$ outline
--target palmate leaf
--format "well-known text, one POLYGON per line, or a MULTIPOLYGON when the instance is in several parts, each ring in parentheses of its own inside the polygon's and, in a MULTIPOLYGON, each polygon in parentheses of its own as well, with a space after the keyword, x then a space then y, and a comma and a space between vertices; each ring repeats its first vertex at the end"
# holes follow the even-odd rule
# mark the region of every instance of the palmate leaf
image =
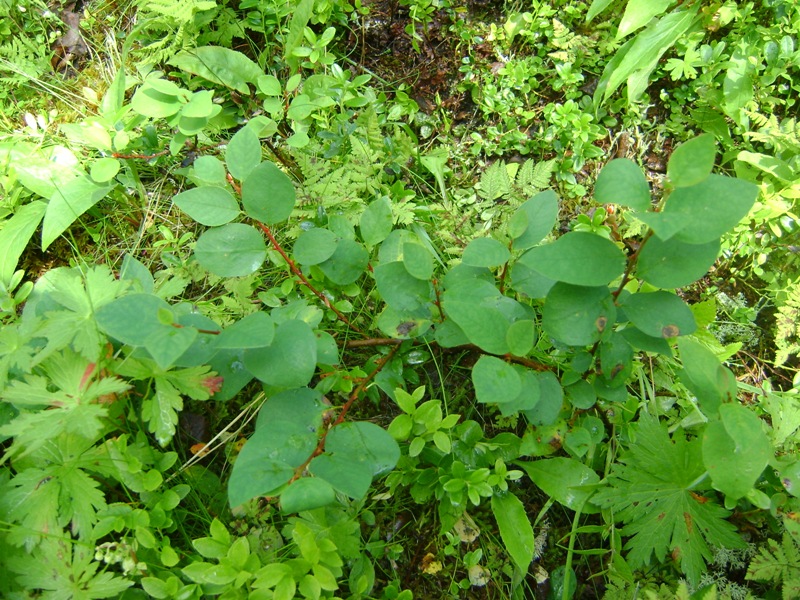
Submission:
POLYGON ((592 498, 592 502, 613 511, 615 520, 625 523, 622 534, 630 537, 625 547, 629 551, 628 558, 631 567, 636 568, 649 564, 654 553, 658 562, 663 562, 669 552, 674 557, 689 580, 696 585, 705 568, 705 564, 713 555, 711 547, 741 548, 746 545, 737 534, 734 526, 724 520, 730 513, 710 499, 699 495, 702 490, 699 483, 704 472, 702 456, 702 443, 700 439, 688 440, 680 434, 671 440, 666 428, 653 419, 643 416, 639 422, 635 441, 612 470, 607 487, 601 490, 592 498))

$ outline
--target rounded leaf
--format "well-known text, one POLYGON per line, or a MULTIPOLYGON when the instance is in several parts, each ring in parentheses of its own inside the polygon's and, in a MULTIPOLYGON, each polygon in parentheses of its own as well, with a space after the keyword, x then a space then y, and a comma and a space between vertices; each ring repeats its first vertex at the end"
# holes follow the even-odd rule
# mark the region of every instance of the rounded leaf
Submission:
POLYGON ((548 293, 543 311, 542 325, 545 332, 563 344, 575 346, 583 346, 592 344, 599 340, 603 333, 613 325, 616 319, 616 308, 608 287, 582 287, 558 282, 548 293))
POLYGON ((257 348, 269 346, 273 339, 275 326, 273 321, 267 313, 259 311, 246 316, 232 325, 224 329, 217 338, 216 347, 222 349, 257 348))
POLYGON ((638 211, 646 211, 651 207, 650 187, 641 169, 632 160, 625 158, 619 158, 611 161, 603 168, 597 178, 594 190, 595 199, 599 202, 605 204, 620 204, 638 211))
POLYGON ((692 311, 677 295, 664 291, 657 291, 648 293, 637 293, 626 296, 621 303, 626 315, 637 328, 644 333, 654 337, 671 338, 692 333, 696 330, 696 323, 692 311))
POLYGON ((504 264, 510 257, 510 252, 503 244, 496 240, 491 238, 478 238, 471 241, 465 249, 462 258, 463 263, 471 266, 492 268, 504 264))
POLYGON ((216 275, 223 277, 239 277, 249 275, 256 271, 263 263, 266 257, 267 251, 262 235, 252 227, 241 223, 230 223, 223 226, 206 231, 198 240, 195 247, 195 255, 200 265, 216 275))
POLYGON ((669 159, 667 167, 667 175, 671 182, 676 188, 692 186, 701 182, 711 174, 716 156, 715 140, 713 135, 706 133, 681 144, 675 148, 669 159))
POLYGON ((200 186, 177 194, 173 199, 173 203, 198 223, 208 226, 220 226, 228 223, 237 217, 240 213, 237 201, 229 191, 223 188, 214 186, 200 186))
POLYGON ((256 134, 251 127, 243 127, 231 139, 225 150, 225 159, 228 170, 233 177, 240 181, 244 181, 261 161, 262 153, 261 143, 256 134))
POLYGON ((509 234, 513 239, 513 248, 519 250, 523 250, 535 246, 551 231, 557 222, 558 212, 558 198, 553 190, 547 190, 537 194, 519 207, 512 217, 509 223, 509 234))
POLYGON ((337 243, 335 234, 329 230, 320 228, 315 228, 302 232, 298 237, 293 248, 294 259, 299 263, 303 265, 315 265, 323 262, 333 255, 337 247, 337 243))
POLYGON ((369 254, 363 246, 354 240, 343 239, 339 242, 332 256, 325 261, 319 264, 319 268, 334 284, 345 286, 355 282, 366 271, 369 261, 369 254))
POLYGON ((522 390, 522 381, 516 370, 506 362, 493 356, 483 355, 474 365, 472 371, 472 378, 477 400, 482 403, 498 403, 511 402, 519 396, 522 390))
POLYGON ((282 323, 275 332, 275 337, 271 345, 267 347, 247 350, 244 355, 246 367, 260 380, 267 384, 282 388, 291 388, 305 386, 311 379, 315 370, 317 345, 316 338, 310 326, 303 321, 294 319, 282 323))
POLYGON ((375 245, 385 240, 392 231, 393 217, 390 203, 387 197, 383 197, 372 202, 361 215, 360 222, 361 239, 369 246, 375 245))
POLYGON ((525 253, 519 261, 535 271, 550 279, 575 285, 588 286, 597 286, 606 285, 623 274, 626 263, 626 256, 613 242, 594 234, 586 232, 569 232, 554 242, 533 248, 525 253))
POLYGON ((242 184, 242 203, 247 214, 252 218, 267 224, 274 224, 284 221, 290 216, 295 204, 296 197, 294 185, 287 175, 271 162, 266 161, 261 163, 252 170, 242 184))
POLYGON ((292 483, 280 496, 281 509, 283 513, 295 513, 314 509, 334 504, 336 500, 335 492, 333 488, 327 481, 313 477, 303 477, 292 483))
POLYGON ((714 263, 720 251, 720 240, 716 239, 704 244, 690 244, 682 242, 674 238, 664 241, 652 235, 641 249, 637 263, 636 272, 637 276, 654 286, 664 288, 676 288, 686 286, 703 277, 714 263))
POLYGON ((111 157, 104 157, 94 161, 90 168, 90 176, 95 182, 102 183, 108 182, 116 176, 120 169, 120 163, 118 159, 111 157))
POLYGON ((581 509, 583 513, 596 513, 599 509, 587 502, 595 492, 593 486, 601 480, 595 471, 575 459, 560 457, 521 463, 522 467, 534 483, 547 494, 563 505, 573 510, 581 509), (590 486, 588 489, 581 486, 590 486))

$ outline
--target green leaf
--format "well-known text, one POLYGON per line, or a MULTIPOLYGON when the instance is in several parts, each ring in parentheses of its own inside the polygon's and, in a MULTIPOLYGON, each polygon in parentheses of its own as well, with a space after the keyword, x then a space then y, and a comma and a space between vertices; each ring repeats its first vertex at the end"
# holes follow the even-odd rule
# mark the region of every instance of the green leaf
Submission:
POLYGON ((550 279, 575 285, 590 286, 599 286, 604 285, 621 276, 625 268, 626 258, 623 252, 612 242, 595 234, 584 232, 570 232, 560 237, 555 242, 529 249, 518 261, 550 279))
POLYGON ((757 186, 749 182, 720 175, 712 174, 695 186, 678 188, 669 197, 662 213, 639 214, 640 218, 651 227, 659 238, 665 241, 670 239, 674 236, 676 240, 691 244, 705 244, 716 240, 735 226, 749 211, 757 198, 759 191, 757 186))
POLYGON ((588 10, 586 18, 586 22, 589 23, 596 16, 605 10, 614 0, 593 0, 591 5, 588 10))
POLYGON ((621 534, 631 537, 624 546, 628 552, 627 559, 634 570, 651 564, 653 555, 659 563, 672 552, 691 584, 696 585, 704 569, 704 564, 712 559, 714 547, 742 548, 746 545, 738 534, 735 527, 724 519, 730 514, 706 496, 698 500, 693 493, 702 495, 703 488, 699 486, 705 470, 702 459, 701 439, 695 438, 689 442, 681 432, 671 439, 666 427, 651 417, 642 416, 636 428, 634 442, 612 468, 607 487, 598 491, 592 498, 592 502, 605 509, 611 510, 615 520, 625 522, 621 534))
POLYGON ((495 286, 485 281, 477 280, 473 282, 465 281, 448 288, 442 296, 442 307, 447 317, 453 320, 472 343, 489 353, 502 355, 509 351, 506 336, 510 321, 501 309, 502 305, 508 301, 515 303, 514 301, 501 295, 495 286))
POLYGON ((334 488, 325 480, 313 477, 302 477, 290 485, 280 496, 281 511, 286 514, 296 513, 335 504, 336 498, 334 488))
POLYGON ((321 393, 306 387, 300 387, 280 392, 270 397, 260 410, 256 422, 256 430, 265 427, 270 427, 269 423, 284 421, 295 421, 304 425, 309 432, 317 432, 322 425, 323 415, 330 407, 323 402, 323 398, 321 393))
POLYGON ((523 411, 526 418, 529 423, 538 427, 552 425, 557 421, 563 405, 563 388, 553 372, 547 372, 528 372, 538 381, 539 393, 539 400, 533 408, 528 410, 523 411))
POLYGON ((232 325, 224 329, 217 337, 215 347, 221 349, 261 348, 269 345, 273 342, 275 326, 273 321, 267 313, 260 311, 246 316, 232 325))
POLYGON ((328 229, 314 228, 309 230, 301 232, 296 241, 294 246, 293 253, 295 260, 302 265, 315 265, 323 262, 330 258, 336 250, 337 246, 337 242, 335 234, 328 229))
POLYGON ((675 238, 664 241, 652 235, 641 248, 636 267, 636 275, 653 286, 671 289, 686 286, 703 277, 714 263, 720 251, 720 241, 716 239, 704 244, 689 244, 682 242, 675 238))
POLYGON ((651 209, 651 199, 649 185, 641 169, 632 160, 625 158, 619 158, 611 161, 604 166, 597 178, 594 190, 594 195, 597 202, 605 204, 619 204, 643 212, 651 209))
POLYGON ((616 40, 620 40, 629 34, 648 24, 653 17, 663 12, 672 4, 673 0, 629 0, 627 5, 616 35, 616 40))
POLYGON ((220 227, 208 230, 200 236, 195 246, 195 255, 200 265, 212 273, 222 277, 240 277, 252 274, 261 267, 266 257, 267 251, 262 235, 253 227, 239 223, 230 223, 220 227))
POLYGON ((275 387, 288 388, 305 386, 311 379, 316 367, 316 338, 310 326, 303 321, 293 319, 278 325, 272 345, 262 348, 247 349, 244 356, 246 368, 260 380, 275 387))
POLYGON ((180 193, 173 198, 173 203, 193 219, 201 224, 208 226, 219 226, 230 222, 240 214, 238 203, 231 193, 226 189, 214 186, 201 186, 180 193))
POLYGON ((496 240, 491 238, 478 238, 471 241, 465 249, 462 258, 463 263, 471 266, 492 268, 504 264, 510 257, 510 252, 503 244, 496 240))
POLYGON ((144 344, 144 348, 148 351, 160 368, 165 370, 169 368, 192 346, 198 335, 197 329, 189 327, 176 328, 171 325, 163 325, 147 338, 144 344))
POLYGON ((697 326, 690 308, 677 295, 664 291, 657 291, 648 293, 636 293, 628 295, 622 298, 621 305, 624 309, 626 315, 637 328, 646 334, 655 337, 671 338, 692 333, 696 330, 697 326))
POLYGON ((228 487, 228 495, 231 506, 238 506, 251 499, 261 495, 274 494, 293 477, 295 469, 301 465, 310 457, 317 445, 317 431, 310 431, 306 425, 295 419, 288 421, 270 421, 258 429, 245 444, 238 456, 232 470, 228 487))
POLYGON ((164 310, 171 311, 168 303, 155 295, 141 293, 139 294, 127 294, 103 306, 96 311, 95 317, 98 327, 109 336, 125 344, 133 346, 144 346, 148 340, 166 327, 172 330, 172 327, 163 325, 158 318, 159 311, 164 310))
POLYGON ((360 243, 350 239, 341 239, 337 245, 336 249, 331 257, 319 264, 319 268, 335 285, 346 286, 358 280, 365 272, 369 263, 369 253, 360 243))
POLYGON ((432 294, 432 287, 430 282, 413 277, 407 270, 404 263, 397 261, 379 265, 374 270, 374 275, 378 291, 385 302, 393 309, 401 314, 411 313, 425 307, 430 301, 432 294))
POLYGON ((763 430, 761 421, 752 410, 738 404, 724 404, 719 407, 720 420, 708 423, 703 436, 703 459, 714 486, 732 500, 737 500, 750 492, 773 455, 772 447, 769 439, 763 430))
POLYGON ((506 338, 511 354, 516 356, 523 357, 530 353, 536 340, 537 331, 536 328, 536 322, 532 320, 524 319, 512 323, 506 333, 506 338))
POLYGON ((735 402, 738 390, 736 381, 730 370, 723 366, 712 352, 698 342, 688 338, 682 337, 677 340, 683 367, 679 374, 679 378, 696 396, 702 411, 709 417, 715 417, 721 404, 735 402))
POLYGON ((365 496, 374 477, 392 471, 400 457, 400 449, 394 438, 384 429, 372 423, 366 422, 347 422, 336 426, 328 434, 325 445, 325 454, 317 457, 311 462, 309 469, 316 476, 326 480, 336 489, 354 499, 360 499, 365 496))
POLYGON ((271 162, 265 161, 256 166, 242 183, 242 203, 247 214, 252 218, 270 225, 276 224, 286 220, 291 214, 295 204, 296 196, 294 186, 287 175, 271 162))
POLYGON ((559 457, 555 458, 530 462, 517 463, 523 468, 534 483, 547 494, 563 505, 575 511, 580 510, 585 514, 600 512, 597 508, 588 502, 595 491, 595 484, 599 483, 600 478, 595 471, 575 459, 559 457))
POLYGON ((522 382, 516 370, 506 362, 493 356, 483 355, 474 365, 472 371, 472 378, 477 400, 482 403, 501 403, 513 401, 522 392, 522 382))
POLYGON ((225 160, 228 170, 233 177, 240 181, 244 181, 256 167, 261 163, 262 151, 260 140, 252 128, 245 126, 238 131, 229 142, 225 150, 225 160))
POLYGON ((143 116, 155 119, 167 118, 179 112, 190 95, 188 91, 179 87, 171 81, 149 76, 144 83, 134 94, 131 100, 131 109, 143 116))
POLYGON ((118 173, 121 166, 118 159, 111 157, 103 157, 92 162, 90 170, 90 176, 93 181, 97 183, 106 183, 113 179, 118 173))
POLYGON ((228 87, 246 95, 250 93, 248 83, 256 84, 263 71, 258 65, 241 53, 221 46, 204 46, 182 51, 168 61, 169 64, 189 73, 202 77, 214 83, 228 87))
POLYGON ((369 204, 360 217, 360 227, 361 237, 365 244, 369 246, 373 246, 385 240, 392 231, 393 222, 393 218, 391 206, 389 199, 385 197, 382 197, 369 204))
POLYGON ((19 259, 39 225, 47 208, 47 203, 40 201, 34 200, 23 205, 10 219, 3 222, 2 229, 0 229, 0 282, 7 284, 11 279, 15 271, 19 259))
POLYGON ((509 234, 513 239, 513 247, 517 250, 529 249, 539 243, 553 228, 557 222, 558 212, 558 198, 553 190, 548 190, 539 193, 521 205, 514 214, 509 223, 509 234))
MULTIPOLYGON (((642 78, 647 78, 656 67, 660 57, 682 37, 694 23, 697 13, 697 7, 692 7, 685 10, 678 10, 650 23, 644 30, 618 50, 613 60, 608 62, 598 85, 595 101, 597 103, 599 93, 605 102, 620 85, 638 72, 642 78)), ((635 102, 638 98, 629 90, 628 102, 635 102)))
POLYGON ((546 333, 562 343, 574 346, 583 346, 592 344, 599 340, 603 333, 612 326, 616 319, 616 309, 609 289, 605 287, 581 287, 559 282, 548 293, 543 311, 542 326, 546 333))
POLYGON ((432 255, 424 245, 413 242, 407 242, 403 244, 403 264, 408 272, 414 277, 424 281, 428 281, 432 278, 434 268, 432 255))
POLYGON ((714 136, 706 133, 692 139, 677 146, 669 158, 667 169, 667 175, 672 183, 676 188, 693 186, 705 180, 712 172, 716 156, 716 146, 714 136))
POLYGON ((53 241, 65 231, 81 216, 110 192, 116 185, 99 185, 86 176, 80 176, 57 188, 51 197, 45 212, 42 229, 42 250, 46 249, 53 241))
POLYGON ((527 572, 534 557, 534 534, 524 505, 514 494, 507 492, 502 494, 496 493, 492 496, 491 503, 492 512, 497 522, 503 544, 517 567, 523 573, 527 572))
POLYGON ((752 61, 753 46, 751 40, 741 39, 736 45, 728 63, 728 68, 723 83, 723 100, 722 107, 727 115, 733 119, 735 123, 742 125, 746 122, 741 112, 754 97, 754 79, 757 74, 757 68, 758 61, 752 61))

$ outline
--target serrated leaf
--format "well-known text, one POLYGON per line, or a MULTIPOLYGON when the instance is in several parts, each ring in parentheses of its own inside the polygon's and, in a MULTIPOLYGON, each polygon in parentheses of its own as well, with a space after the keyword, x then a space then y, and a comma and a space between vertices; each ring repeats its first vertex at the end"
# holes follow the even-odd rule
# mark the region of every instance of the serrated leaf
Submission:
POLYGON ((595 504, 613 511, 614 518, 625 523, 621 534, 631 537, 625 545, 628 561, 634 569, 650 564, 653 557, 661 563, 670 554, 676 558, 682 571, 693 585, 697 584, 707 562, 713 557, 712 547, 742 548, 746 545, 737 533, 736 528, 724 519, 730 514, 706 496, 698 500, 692 493, 702 495, 703 489, 700 484, 705 468, 702 461, 702 442, 698 439, 689 441, 680 433, 672 440, 665 427, 654 419, 643 416, 638 423, 635 441, 612 468, 607 487, 600 490, 592 499, 595 504))
POLYGON ((480 179, 480 187, 477 193, 483 198, 490 201, 494 201, 509 193, 510 189, 510 181, 505 163, 501 160, 497 160, 485 170, 480 179))

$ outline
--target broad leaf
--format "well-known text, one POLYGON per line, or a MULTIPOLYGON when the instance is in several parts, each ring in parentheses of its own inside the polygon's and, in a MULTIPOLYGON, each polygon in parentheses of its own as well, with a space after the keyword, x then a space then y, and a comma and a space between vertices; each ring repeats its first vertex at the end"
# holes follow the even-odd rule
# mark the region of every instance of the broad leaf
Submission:
POLYGON ((676 147, 669 159, 667 169, 667 175, 674 187, 688 187, 700 183, 710 175, 713 168, 716 156, 716 147, 714 137, 710 134, 703 134, 676 147))
POLYGON ((552 230, 556 223, 558 215, 558 198, 553 190, 548 190, 539 193, 521 205, 514 214, 509 223, 509 234, 513 239, 513 248, 519 250, 523 250, 535 246, 552 230))
POLYGON ((490 268, 499 266, 507 262, 510 257, 510 253, 507 247, 498 241, 491 238, 477 238, 468 244, 463 253, 462 260, 464 264, 477 267, 486 267, 490 268))
POLYGON ((772 447, 769 439, 763 430, 761 421, 752 410, 738 404, 724 404, 719 407, 720 420, 709 423, 703 435, 703 459, 715 488, 722 492, 732 500, 737 500, 750 492, 773 455, 772 447))
POLYGON ((241 53, 221 46, 204 46, 182 51, 168 61, 168 63, 184 71, 204 78, 210 81, 236 90, 242 94, 249 94, 248 82, 255 85, 263 70, 258 65, 241 53))
POLYGON ((369 253, 360 243, 350 239, 341 239, 332 255, 326 260, 319 264, 319 268, 336 285, 344 286, 354 283, 365 273, 369 263, 369 253))
POLYGON ((647 211, 651 206, 651 198, 649 185, 642 171, 632 160, 625 158, 619 158, 611 161, 603 168, 597 178, 594 190, 595 199, 599 202, 605 204, 620 204, 638 211, 647 211))
POLYGON ((491 508, 498 525, 503 544, 517 567, 522 572, 526 574, 534 557, 534 534, 524 505, 514 494, 507 492, 493 495, 491 501, 491 508))
POLYGON ((688 338, 683 337, 678 339, 678 346, 683 365, 683 369, 679 373, 680 379, 696 396, 701 409, 709 417, 715 417, 721 404, 734 402, 736 398, 738 389, 736 381, 730 370, 723 366, 712 352, 698 342, 688 338))
POLYGON ((644 415, 640 420, 635 435, 635 440, 618 462, 613 465, 607 486, 592 497, 592 502, 605 509, 610 509, 615 519, 625 523, 621 533, 630 538, 624 547, 628 552, 627 559, 633 569, 650 565, 653 557, 661 564, 669 554, 675 557, 689 581, 696 585, 704 569, 704 564, 713 558, 713 547, 742 548, 746 545, 737 533, 735 526, 724 520, 730 514, 708 497, 701 496, 705 488, 701 487, 705 470, 702 458, 701 439, 688 440, 680 432, 671 440, 665 426, 644 415))
POLYGON ((45 202, 34 200, 21 207, 13 217, 3 223, 3 227, 0 231, 0 282, 7 284, 10 280, 15 270, 20 257, 37 229, 45 213, 47 206, 45 202))
POLYGON ((530 249, 518 261, 550 279, 575 285, 588 286, 599 286, 604 285, 621 276, 625 268, 626 258, 623 252, 612 242, 595 234, 583 232, 572 232, 564 235, 554 242, 530 249))
POLYGON ((393 220, 391 205, 387 198, 383 197, 370 203, 366 209, 362 214, 360 220, 360 227, 361 237, 365 244, 369 246, 373 246, 385 240, 392 230, 393 220))
POLYGON ((252 128, 245 126, 238 131, 229 142, 225 150, 225 160, 228 170, 233 177, 239 181, 243 181, 247 178, 254 168, 260 164, 262 156, 261 142, 252 128))
POLYGON ((626 6, 625 12, 621 21, 615 38, 619 40, 631 33, 648 24, 652 18, 665 11, 673 2, 673 0, 629 0, 626 6))
POLYGON ((228 190, 215 186, 201 186, 177 194, 173 199, 173 203, 197 222, 207 226, 219 226, 228 223, 236 218, 240 213, 237 201, 228 190))
POLYGON ((636 293, 625 296, 621 302, 626 315, 637 328, 646 334, 655 337, 672 338, 693 333, 697 328, 693 314, 688 306, 677 295, 664 291, 657 291, 648 293, 636 293))
POLYGON ((597 508, 588 502, 595 490, 593 486, 601 480, 595 471, 575 459, 559 457, 550 459, 519 463, 531 479, 540 489, 560 503, 575 511, 580 510, 585 514, 598 512, 597 508))
POLYGON ((558 282, 548 293, 542 316, 542 326, 547 334, 564 344, 575 346, 589 345, 599 340, 605 331, 611 328, 616 319, 616 309, 609 289, 605 287, 581 287, 558 282))
POLYGON ((326 506, 334 503, 336 499, 335 492, 331 484, 322 479, 314 477, 303 477, 290 485, 280 496, 281 509, 283 513, 296 513, 326 506))
POLYGON ((250 349, 245 352, 245 365, 258 379, 272 386, 283 388, 290 388, 304 386, 312 379, 316 366, 316 338, 310 326, 303 321, 294 319, 282 323, 275 332, 274 339, 270 346, 250 349))
POLYGON ((335 234, 328 229, 316 228, 301 232, 295 243, 293 251, 294 259, 302 265, 315 265, 324 262, 333 255, 337 247, 337 242, 335 234))
POLYGON ((430 302, 432 294, 431 283, 414 277, 409 273, 402 262, 391 262, 386 264, 382 264, 374 268, 374 275, 378 291, 385 302, 393 309, 401 314, 417 311, 425 306, 430 302))
POLYGON ((242 204, 249 217, 270 225, 276 224, 286 220, 291 214, 295 204, 296 196, 294 186, 288 176, 272 162, 266 161, 253 168, 242 184, 242 204))
POLYGON ((266 312, 259 311, 246 316, 232 325, 224 329, 217 338, 215 347, 219 349, 230 349, 259 348, 268 346, 273 342, 275 328, 273 320, 266 312))
POLYGON ((80 176, 57 188, 51 197, 45 212, 42 228, 42 250, 46 249, 53 241, 65 231, 81 216, 110 192, 116 186, 112 185, 99 185, 86 176, 80 176))
POLYGON ((720 241, 716 239, 704 244, 688 244, 674 238, 664 241, 653 235, 646 242, 640 251, 636 267, 636 275, 653 286, 671 289, 686 286, 703 277, 714 263, 720 251, 720 241))
POLYGON ((498 358, 492 356, 484 355, 479 358, 472 370, 472 378, 477 400, 482 403, 502 403, 512 401, 522 392, 522 381, 513 366, 498 358))
POLYGON ((240 277, 252 274, 262 265, 266 257, 267 251, 262 235, 253 227, 239 223, 230 223, 220 227, 211 229, 202 234, 195 245, 195 255, 200 265, 216 275, 223 277, 240 277))

